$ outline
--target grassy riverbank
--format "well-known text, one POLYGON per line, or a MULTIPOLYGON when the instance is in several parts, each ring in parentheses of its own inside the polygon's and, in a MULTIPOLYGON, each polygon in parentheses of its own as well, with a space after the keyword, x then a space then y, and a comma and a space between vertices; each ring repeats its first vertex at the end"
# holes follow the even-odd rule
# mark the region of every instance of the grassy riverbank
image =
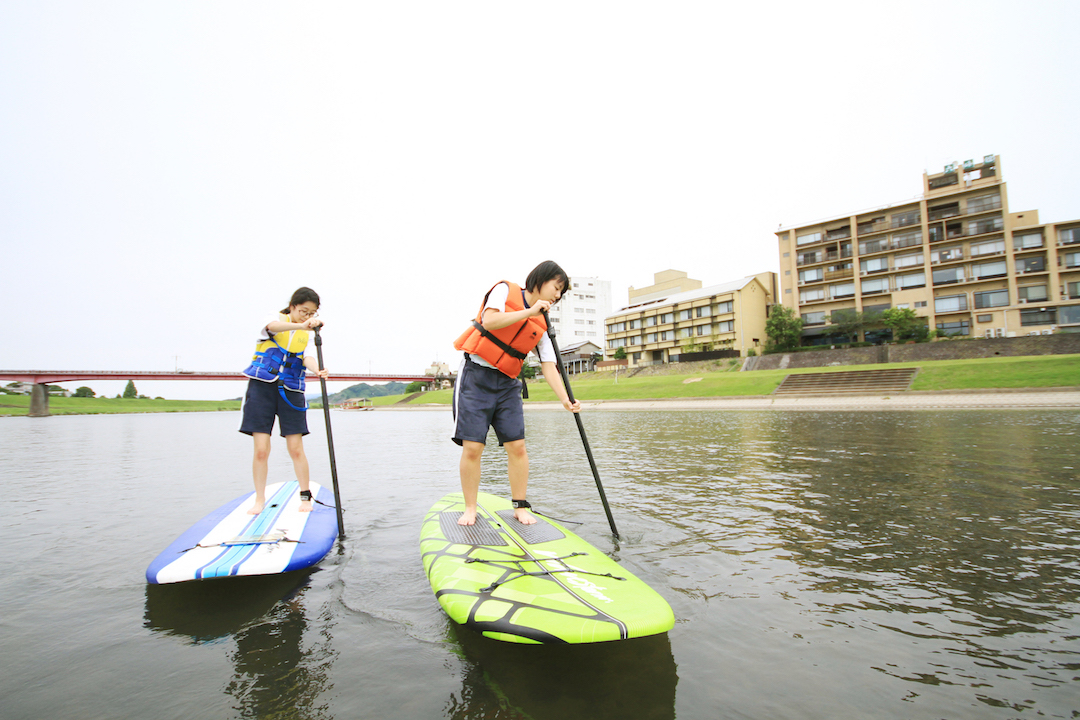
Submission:
MULTIPOLYGON (((883 364, 856 366, 739 372, 723 361, 695 364, 691 369, 677 364, 649 369, 649 373, 628 378, 623 370, 617 375, 611 371, 581 374, 571 379, 575 396, 581 400, 651 399, 675 398, 755 396, 771 394, 789 374, 917 367, 919 372, 910 390, 917 391, 947 391, 951 390, 1080 387, 1080 355, 1057 355, 883 364)), ((556 398, 543 379, 529 383, 529 401, 551 401, 556 398)), ((450 389, 424 394, 412 402, 449 404, 452 398, 450 389)), ((375 405, 390 405, 401 398, 377 398, 375 405)))
MULTIPOLYGON (((96 398, 49 397, 49 411, 51 415, 100 414, 177 412, 196 412, 235 411, 240 409, 241 404, 240 400, 200 401, 151 399, 96 398)), ((29 395, 0 395, 0 416, 27 416, 29 409, 30 399, 29 395)))

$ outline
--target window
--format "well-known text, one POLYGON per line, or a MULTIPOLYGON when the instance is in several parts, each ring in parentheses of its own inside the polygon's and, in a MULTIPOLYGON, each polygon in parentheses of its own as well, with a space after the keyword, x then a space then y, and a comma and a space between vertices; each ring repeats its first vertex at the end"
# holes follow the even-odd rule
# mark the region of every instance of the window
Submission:
POLYGON ((957 320, 957 321, 937 323, 936 326, 939 332, 948 335, 961 335, 966 336, 970 334, 970 324, 968 320, 957 320))
POLYGON ((923 253, 921 253, 897 256, 894 259, 896 269, 907 267, 922 265, 924 261, 923 253))
POLYGON ((995 194, 968 199, 967 204, 967 213, 974 213, 997 209, 1001 208, 1001 201, 1000 196, 995 194))
POLYGON ((825 324, 825 317, 826 313, 822 311, 822 312, 805 313, 801 315, 804 326, 821 325, 825 324))
POLYGON ((903 227, 919 223, 920 219, 919 211, 917 210, 901 213, 894 213, 892 216, 892 228, 898 228, 903 227))
POLYGON ((876 278, 872 279, 866 279, 861 282, 861 289, 864 294, 887 292, 890 290, 888 278, 876 278))
POLYGON ((677 334, 679 338, 691 338, 693 335, 693 328, 680 328, 677 334))
POLYGON ((1059 245, 1068 245, 1080 243, 1080 228, 1070 228, 1059 231, 1059 245))
POLYGON ((972 244, 970 250, 972 258, 984 255, 1002 253, 1005 251, 1005 244, 1003 240, 994 241, 972 244))
POLYGON ((1066 267, 1071 268, 1080 266, 1080 252, 1073 252, 1064 254, 1064 262, 1066 267))
POLYGON ((925 277, 925 273, 921 272, 904 275, 896 275, 897 289, 915 288, 918 287, 924 287, 926 283, 925 277))
POLYGON ((825 293, 823 289, 815 289, 813 290, 806 290, 800 291, 800 303, 804 303, 821 300, 825 299, 825 293))
POLYGON ((927 301, 915 301, 914 304, 914 308, 922 308, 927 307, 927 301))
POLYGON ((1057 320, 1057 315, 1056 308, 1047 308, 1035 310, 1020 310, 1021 326, 1056 324, 1057 320))
POLYGON ((698 336, 702 336, 710 334, 710 327, 707 325, 700 325, 696 327, 696 333, 698 336))
POLYGON ((965 294, 934 298, 934 305, 935 313, 946 313, 964 311, 968 309, 967 296, 965 294))
POLYGON ((1018 236, 1014 236, 1013 241, 1015 250, 1020 250, 1034 248, 1040 248, 1044 246, 1044 240, 1041 233, 1027 234, 1018 236))
POLYGON ((720 314, 731 313, 733 310, 733 301, 727 301, 719 303, 715 306, 715 314, 720 314))
POLYGON ((711 307, 707 306, 695 308, 695 316, 698 318, 707 317, 711 317, 711 307))
POLYGON ((859 243, 859 254, 862 255, 875 253, 887 250, 889 247, 887 240, 874 240, 872 241, 866 241, 859 243))
POLYGON ((957 267, 951 267, 935 270, 933 272, 933 284, 936 285, 950 284, 964 281, 965 277, 964 268, 961 266, 957 267))
POLYGON ((659 337, 657 333, 649 333, 646 337, 646 343, 654 343, 658 342, 659 337))
POLYGON ((674 313, 665 313, 660 315, 659 320, 659 324, 665 324, 672 323, 674 319, 674 313))
POLYGON ((632 330, 640 328, 641 321, 638 319, 633 319, 628 322, 627 327, 632 330))
POLYGON ((1070 299, 1075 299, 1080 298, 1080 282, 1071 282, 1066 285, 1067 293, 1067 297, 1070 299))
POLYGON ((1063 325, 1069 325, 1080 324, 1080 305, 1075 305, 1071 306, 1063 306, 1058 308, 1058 322, 1063 325))
MULTIPOLYGON (((823 279, 823 268, 816 268, 799 272, 799 282, 804 283, 808 282, 819 281, 823 279)), ((731 310, 720 310, 718 312, 728 312, 731 310)))
MULTIPOLYGON (((607 326, 608 333, 612 333, 621 332, 625 331, 625 322, 618 322, 616 323, 612 323, 607 326)), ((583 320, 579 321, 576 321, 583 324, 583 320)))
POLYGON ((816 232, 797 236, 797 246, 820 242, 822 238, 821 232, 816 232))
POLYGON ((734 331, 734 321, 730 320, 726 321, 723 321, 716 324, 716 333, 726 333, 734 331))
POLYGON ((629 338, 629 346, 635 346, 640 345, 642 340, 640 336, 633 336, 629 338))
POLYGON ((972 264, 972 274, 974 278, 983 279, 994 277, 1007 276, 1007 265, 1005 261, 998 261, 987 263, 972 264))
POLYGON ((860 261, 860 269, 863 274, 869 273, 885 271, 889 269, 888 261, 887 257, 881 257, 860 261))
POLYGON ((674 339, 674 335, 673 331, 663 331, 659 333, 660 337, 660 341, 663 342, 670 341, 674 339))
POLYGON ((899 233, 892 235, 892 248, 896 249, 915 246, 922 244, 922 238, 921 231, 912 231, 914 232, 899 233))
POLYGON ((607 342, 608 349, 616 349, 620 347, 624 347, 626 343, 625 338, 619 338, 617 339, 609 339, 607 342))
POLYGON ((651 327, 657 325, 657 316, 653 315, 655 316, 650 316, 646 318, 646 327, 651 327))
POLYGON ((1018 287, 1018 297, 1021 302, 1045 302, 1048 298, 1047 287, 1044 283, 1043 285, 1037 285, 1018 287))
POLYGON ((943 262, 963 259, 964 256, 962 247, 956 247, 944 248, 937 250, 931 252, 931 262, 935 264, 943 262))
POLYGON ((809 252, 799 253, 797 256, 797 265, 802 265, 816 263, 822 260, 823 253, 820 250, 815 252, 809 252))
POLYGON ((680 322, 685 321, 692 319, 692 309, 685 309, 678 312, 678 319, 680 322))
POLYGON ((976 319, 980 323, 992 323, 994 315, 990 314, 985 314, 983 315, 978 315, 976 319))
POLYGON ((841 284, 837 284, 830 287, 830 294, 833 299, 849 297, 854 296, 855 292, 854 283, 843 283, 841 284))
POLYGON ((1037 272, 1041 272, 1046 270, 1046 258, 1038 255, 1037 257, 1021 258, 1016 259, 1015 267, 1018 274, 1037 272))
POLYGON ((974 307, 977 309, 1006 306, 1010 304, 1008 290, 1006 289, 997 290, 973 293, 974 307))
POLYGON ((967 229, 966 234, 971 235, 983 234, 1003 230, 1003 220, 999 217, 985 219, 968 221, 966 225, 967 229))

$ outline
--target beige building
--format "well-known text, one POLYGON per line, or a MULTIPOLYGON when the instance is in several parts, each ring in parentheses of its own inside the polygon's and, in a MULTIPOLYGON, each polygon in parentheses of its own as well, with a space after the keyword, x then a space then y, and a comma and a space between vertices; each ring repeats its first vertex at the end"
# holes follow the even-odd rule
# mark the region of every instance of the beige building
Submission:
POLYGON ((689 278, 686 272, 670 269, 654 274, 654 284, 638 289, 632 286, 628 287, 628 295, 629 305, 634 306, 675 294, 697 290, 702 287, 702 281, 689 278))
MULTIPOLYGON (((804 319, 803 344, 829 343, 828 314, 841 309, 867 311, 909 307, 941 333, 978 337, 1003 337, 1080 330, 1080 220, 1040 225, 1037 211, 1010 212, 999 156, 988 155, 980 161, 948 164, 941 173, 923 175, 923 196, 908 202, 777 231, 781 270, 779 302, 795 310, 804 319)), ((890 331, 879 328, 867 330, 866 340, 888 339, 890 331)))
POLYGON ((646 302, 634 302, 606 318, 606 337, 605 360, 613 359, 619 347, 624 348, 630 367, 666 363, 683 354, 708 351, 731 350, 744 357, 748 350, 764 345, 767 309, 774 301, 776 274, 768 272, 724 284, 701 288, 700 281, 691 280, 677 270, 656 274, 658 285, 667 280, 683 280, 698 284, 699 288, 671 293, 648 293, 646 302))

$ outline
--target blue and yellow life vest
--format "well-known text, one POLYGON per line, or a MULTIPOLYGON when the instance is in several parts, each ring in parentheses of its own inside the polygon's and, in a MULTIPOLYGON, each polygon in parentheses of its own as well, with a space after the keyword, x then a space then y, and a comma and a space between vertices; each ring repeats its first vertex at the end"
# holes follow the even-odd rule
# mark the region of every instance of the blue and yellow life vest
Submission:
MULTIPOLYGON (((268 339, 258 343, 251 363, 243 372, 243 376, 265 382, 280 382, 283 387, 293 391, 302 393, 305 389, 305 367, 303 363, 303 354, 307 344, 309 333, 305 330, 277 332, 268 339)), ((279 318, 281 322, 292 322, 288 315, 280 313, 279 318)))

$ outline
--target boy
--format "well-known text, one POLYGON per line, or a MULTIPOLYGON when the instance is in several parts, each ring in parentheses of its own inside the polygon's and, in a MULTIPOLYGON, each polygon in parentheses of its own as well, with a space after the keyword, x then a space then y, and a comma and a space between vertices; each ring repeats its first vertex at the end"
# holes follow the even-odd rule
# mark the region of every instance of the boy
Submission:
POLYGON ((316 317, 320 302, 318 295, 311 288, 302 287, 294 292, 287 308, 267 319, 262 328, 253 361, 242 373, 250 379, 242 406, 242 420, 239 431, 254 438, 253 476, 255 489, 255 501, 247 513, 257 515, 264 509, 271 435, 276 416, 279 421, 280 434, 285 437, 300 489, 301 503, 298 510, 309 513, 313 508, 309 482, 309 468, 301 438, 308 433, 305 398, 303 394, 305 369, 324 379, 329 375, 328 371, 319 369, 317 358, 303 355, 310 331, 324 324, 316 317))
POLYGON ((545 261, 529 272, 524 288, 506 281, 496 284, 486 295, 476 320, 455 342, 454 347, 465 352, 455 389, 453 403, 455 426, 454 442, 463 447, 459 470, 466 509, 458 522, 462 525, 475 525, 482 456, 489 427, 493 427, 508 456, 508 474, 516 519, 523 524, 533 524, 537 521, 527 510, 530 506, 526 499, 529 467, 524 437, 524 417, 520 383, 517 379, 527 352, 537 349, 544 378, 568 411, 580 412, 580 402, 570 402, 561 377, 543 313, 559 300, 570 284, 568 276, 555 262, 545 261))

